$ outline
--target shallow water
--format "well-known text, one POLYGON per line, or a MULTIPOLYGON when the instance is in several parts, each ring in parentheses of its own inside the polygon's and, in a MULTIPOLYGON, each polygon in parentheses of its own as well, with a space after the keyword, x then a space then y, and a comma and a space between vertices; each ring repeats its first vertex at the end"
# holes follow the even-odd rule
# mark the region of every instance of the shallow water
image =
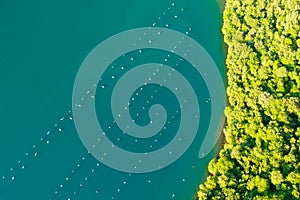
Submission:
MULTIPOLYGON (((10 200, 23 199, 39 200, 44 199, 94 199, 119 199, 123 200, 132 199, 176 199, 181 200, 192 199, 200 182, 204 180, 206 167, 214 152, 210 153, 205 159, 199 160, 195 155, 203 138, 197 135, 195 144, 189 149, 187 153, 176 162, 164 169, 148 174, 131 175, 113 170, 103 165, 97 166, 97 160, 88 155, 77 134, 73 121, 67 119, 59 120, 62 116, 67 115, 72 105, 72 90, 76 74, 83 60, 92 49, 102 41, 115 34, 129 29, 150 26, 161 16, 157 26, 164 26, 168 24, 170 28, 184 33, 192 28, 190 35, 204 47, 215 61, 224 78, 224 57, 221 30, 221 14, 217 0, 198 1, 194 0, 175 2, 176 6, 164 17, 162 13, 170 6, 171 2, 166 0, 141 1, 135 0, 103 3, 99 1, 80 2, 66 1, 35 1, 27 2, 14 0, 0 3, 0 66, 1 72, 0 86, 1 96, 0 103, 1 121, 0 144, 0 176, 8 174, 10 180, 5 182, 4 188, 0 186, 0 199, 10 200), (34 157, 35 149, 31 146, 38 143, 40 139, 49 130, 53 130, 54 135, 49 137, 49 144, 45 145, 43 140, 37 151, 38 155, 34 157), (25 163, 25 170, 9 169, 16 165, 19 159, 25 163), (78 171, 71 173, 78 163, 81 163, 78 171), (26 152, 31 152, 33 156, 29 157, 24 156, 26 152), (72 181, 66 181, 65 178, 72 176, 72 181), (17 176, 11 182, 14 172, 17 176), (86 161, 81 162, 82 155, 86 161), (54 194, 58 187, 58 194, 54 194), (174 15, 179 15, 175 20, 174 15)), ((208 120, 203 116, 204 123, 208 120)))

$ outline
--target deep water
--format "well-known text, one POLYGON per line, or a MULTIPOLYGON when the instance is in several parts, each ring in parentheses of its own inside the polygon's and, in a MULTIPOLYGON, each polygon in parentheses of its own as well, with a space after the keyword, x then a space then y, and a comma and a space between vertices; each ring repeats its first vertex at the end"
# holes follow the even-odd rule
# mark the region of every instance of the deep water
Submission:
MULTIPOLYGON (((193 145, 183 157, 165 169, 144 175, 131 175, 115 171, 102 165, 96 169, 95 173, 84 183, 84 179, 96 165, 97 161, 93 157, 88 157, 70 183, 64 186, 57 197, 53 194, 59 185, 65 182, 65 178, 69 176, 86 151, 79 138, 72 121, 58 121, 61 117, 67 114, 72 105, 72 90, 76 74, 83 60, 92 49, 102 41, 115 34, 129 29, 150 26, 161 16, 158 26, 164 26, 168 24, 170 28, 184 33, 192 28, 189 35, 201 44, 209 53, 217 65, 223 77, 225 77, 223 44, 221 31, 222 19, 219 5, 217 0, 198 0, 178 1, 172 11, 164 17, 162 13, 173 3, 167 0, 94 1, 60 1, 56 0, 48 1, 30 1, 13 0, 0 2, 0 89, 1 93, 0 104, 0 122, 1 126, 0 135, 0 178, 7 173, 24 157, 48 130, 58 130, 53 125, 58 122, 62 132, 53 138, 48 145, 44 145, 39 149, 37 158, 29 160, 23 171, 1 189, 0 181, 0 199, 6 200, 29 199, 33 200, 54 199, 68 199, 71 195, 76 199, 100 199, 107 200, 111 199, 130 200, 140 199, 149 200, 157 199, 161 200, 172 199, 185 200, 190 200, 194 198, 199 183, 205 179, 206 165, 216 152, 218 147, 204 159, 200 160, 194 155, 198 152, 202 136, 197 137, 198 141, 193 145), (173 15, 179 15, 176 20, 173 15), (83 187, 78 186, 83 182, 83 187), (78 191, 75 196, 73 191, 78 191)), ((205 115, 202 120, 208 120, 205 115)))

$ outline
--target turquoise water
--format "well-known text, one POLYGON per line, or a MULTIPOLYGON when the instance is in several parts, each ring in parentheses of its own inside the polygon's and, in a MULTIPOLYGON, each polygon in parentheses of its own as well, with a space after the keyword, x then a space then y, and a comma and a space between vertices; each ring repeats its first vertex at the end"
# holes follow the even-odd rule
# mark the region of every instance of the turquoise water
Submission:
MULTIPOLYGON (((11 177, 10 168, 15 166, 20 159, 26 163, 24 170, 17 174, 14 181, 7 181, 4 186, 0 188, 0 199, 8 200, 25 199, 66 199, 71 196, 75 199, 119 199, 123 200, 132 199, 172 199, 173 193, 176 200, 192 199, 197 189, 198 184, 205 178, 205 169, 214 152, 204 159, 200 160, 192 156, 184 156, 175 163, 164 169, 149 174, 135 175, 130 176, 126 173, 116 171, 102 165, 97 167, 97 160, 90 156, 86 157, 83 163, 80 159, 87 153, 78 136, 73 121, 69 120, 59 121, 61 117, 68 114, 72 104, 72 90, 76 74, 83 60, 94 47, 104 40, 113 35, 126 30, 134 28, 149 26, 161 16, 158 26, 164 26, 168 24, 170 28, 184 33, 191 27, 190 36, 199 42, 210 54, 224 77, 224 56, 222 47, 221 26, 221 14, 217 0, 198 1, 194 0, 177 2, 175 7, 164 17, 162 13, 170 6, 171 2, 163 0, 143 1, 132 0, 128 1, 109 2, 93 1, 86 2, 82 1, 42 1, 14 1, 0 2, 0 47, 1 91, 0 110, 1 114, 0 151, 1 160, 0 165, 0 177, 7 174, 11 177), (35 159, 25 156, 25 152, 35 153, 32 145, 39 143, 40 138, 49 130, 54 130, 54 136, 50 136, 49 145, 42 144, 35 159), (74 173, 70 172, 81 162, 79 170, 74 173), (56 195, 57 187, 65 182, 66 182, 56 195), (70 175, 74 178, 69 182, 64 179, 70 175), (90 170, 95 168, 95 172, 91 174, 90 170), (178 19, 174 19, 174 15, 178 15, 178 19), (58 122, 58 127, 53 126, 58 122), (83 180, 88 176, 88 181, 83 180), (57 131, 61 128, 62 132, 57 131)), ((197 145, 193 145, 186 154, 190 155, 198 151, 197 145)), ((197 143, 201 143, 201 136, 197 136, 197 143)), ((171 138, 165 138, 165 143, 171 138)))

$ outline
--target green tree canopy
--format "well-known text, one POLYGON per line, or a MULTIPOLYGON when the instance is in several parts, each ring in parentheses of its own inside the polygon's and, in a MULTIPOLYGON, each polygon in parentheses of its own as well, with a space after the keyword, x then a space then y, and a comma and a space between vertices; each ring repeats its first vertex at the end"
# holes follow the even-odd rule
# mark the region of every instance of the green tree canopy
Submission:
POLYGON ((227 124, 224 130, 226 142, 219 155, 210 162, 208 169, 209 175, 204 183, 200 185, 198 193, 199 199, 255 199, 259 200, 274 199, 300 199, 300 59, 300 0, 227 0, 223 16, 224 23, 223 27, 224 39, 228 46, 228 53, 226 61, 228 82, 227 93, 229 103, 225 111, 227 119, 227 124))

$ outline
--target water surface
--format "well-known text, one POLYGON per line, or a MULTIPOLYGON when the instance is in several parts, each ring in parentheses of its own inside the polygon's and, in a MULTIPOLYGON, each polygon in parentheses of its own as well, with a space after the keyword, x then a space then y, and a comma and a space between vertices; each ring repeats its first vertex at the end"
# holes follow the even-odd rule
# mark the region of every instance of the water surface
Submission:
MULTIPOLYGON (((0 2, 0 63, 1 75, 0 84, 1 98, 0 102, 1 122, 0 142, 1 154, 0 175, 6 173, 18 160, 23 159, 24 155, 41 137, 47 131, 71 108, 72 88, 76 74, 82 62, 89 52, 100 42, 113 35, 125 30, 152 25, 172 2, 165 0, 141 1, 136 0, 126 1, 88 1, 39 1, 35 0, 28 2, 17 0, 0 2)), ((75 199, 119 199, 123 200, 132 199, 171 199, 174 193, 174 200, 192 199, 200 182, 204 180, 206 167, 214 152, 202 160, 197 159, 193 154, 199 150, 197 144, 201 142, 201 135, 185 155, 175 163, 164 169, 151 174, 135 175, 129 178, 128 174, 119 172, 101 165, 80 190, 79 185, 94 167, 98 161, 90 157, 83 164, 72 181, 64 187, 60 194, 53 199, 66 199, 76 191, 75 199)), ((0 194, 0 199, 12 200, 19 199, 30 199, 34 200, 49 199, 58 186, 63 182, 80 160, 86 151, 77 134, 73 123, 69 121, 61 124, 63 133, 40 150, 37 159, 29 163, 24 171, 13 183, 6 186, 0 194)), ((221 21, 221 13, 217 0, 190 0, 178 2, 171 13, 162 18, 158 26, 164 26, 168 24, 170 28, 184 33, 192 27, 190 36, 199 42, 209 53, 214 60, 224 77, 224 54, 222 48, 221 21), (178 19, 174 19, 174 15, 178 15, 178 19)))

